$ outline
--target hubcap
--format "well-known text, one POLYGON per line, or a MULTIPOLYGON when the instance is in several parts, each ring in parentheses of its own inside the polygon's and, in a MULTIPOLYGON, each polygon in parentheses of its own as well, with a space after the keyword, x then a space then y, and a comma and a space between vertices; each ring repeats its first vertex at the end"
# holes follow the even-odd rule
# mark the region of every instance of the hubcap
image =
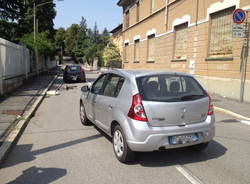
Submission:
POLYGON ((80 108, 80 116, 82 121, 86 120, 85 119, 85 114, 83 105, 81 105, 80 108))
POLYGON ((123 155, 124 149, 124 142, 122 134, 119 130, 116 130, 114 134, 114 146, 115 152, 118 157, 121 157, 123 155))

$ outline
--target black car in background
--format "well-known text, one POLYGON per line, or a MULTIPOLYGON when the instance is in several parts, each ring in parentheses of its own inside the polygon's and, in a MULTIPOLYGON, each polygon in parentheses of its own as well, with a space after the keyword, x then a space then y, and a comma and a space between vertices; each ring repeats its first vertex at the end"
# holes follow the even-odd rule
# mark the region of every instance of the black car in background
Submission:
POLYGON ((81 82, 86 82, 86 77, 84 69, 79 65, 66 65, 65 69, 64 70, 63 79, 65 83, 74 81, 81 82))

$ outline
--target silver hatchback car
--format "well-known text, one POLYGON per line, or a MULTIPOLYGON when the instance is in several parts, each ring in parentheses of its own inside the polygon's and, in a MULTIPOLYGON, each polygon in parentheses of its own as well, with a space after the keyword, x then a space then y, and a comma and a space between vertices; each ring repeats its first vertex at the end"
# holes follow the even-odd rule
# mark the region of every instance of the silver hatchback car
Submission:
POLYGON ((114 152, 118 160, 125 163, 132 160, 134 156, 134 152, 148 152, 152 151, 190 146, 190 148, 199 151, 205 149, 209 142, 213 139, 215 132, 215 118, 211 98, 193 76, 181 73, 153 71, 125 70, 114 70, 102 73, 91 86, 82 86, 82 95, 80 101, 80 115, 82 124, 87 125, 93 123, 107 134, 112 137, 114 152))

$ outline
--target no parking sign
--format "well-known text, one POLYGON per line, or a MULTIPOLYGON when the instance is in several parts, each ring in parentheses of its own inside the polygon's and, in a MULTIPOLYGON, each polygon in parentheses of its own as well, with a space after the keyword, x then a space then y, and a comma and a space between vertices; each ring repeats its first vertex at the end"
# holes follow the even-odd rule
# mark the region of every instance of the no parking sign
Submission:
POLYGON ((246 17, 246 14, 244 10, 240 9, 236 9, 233 13, 233 18, 232 16, 234 23, 232 29, 232 31, 233 35, 231 35, 235 38, 241 38, 245 37, 245 28, 244 24, 241 24, 245 21, 246 17))
POLYGON ((233 19, 234 23, 239 24, 243 23, 246 18, 246 14, 244 10, 240 9, 236 9, 233 13, 233 19))

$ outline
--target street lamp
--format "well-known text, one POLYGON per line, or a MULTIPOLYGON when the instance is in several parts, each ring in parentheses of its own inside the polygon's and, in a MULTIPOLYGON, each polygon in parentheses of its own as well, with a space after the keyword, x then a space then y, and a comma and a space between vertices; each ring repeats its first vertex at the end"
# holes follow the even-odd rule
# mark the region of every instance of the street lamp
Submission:
MULTIPOLYGON (((53 3, 53 0, 46 2, 38 4, 37 6, 34 0, 33 9, 33 18, 34 18, 33 23, 34 25, 33 24, 34 28, 34 42, 36 42, 37 35, 38 29, 38 20, 36 18, 36 11, 38 7, 48 4, 53 3)), ((38 65, 38 52, 36 48, 35 50, 35 54, 36 66, 36 70, 37 74, 39 74, 38 65)), ((62 0, 56 0, 59 1, 64 1, 62 0)))

